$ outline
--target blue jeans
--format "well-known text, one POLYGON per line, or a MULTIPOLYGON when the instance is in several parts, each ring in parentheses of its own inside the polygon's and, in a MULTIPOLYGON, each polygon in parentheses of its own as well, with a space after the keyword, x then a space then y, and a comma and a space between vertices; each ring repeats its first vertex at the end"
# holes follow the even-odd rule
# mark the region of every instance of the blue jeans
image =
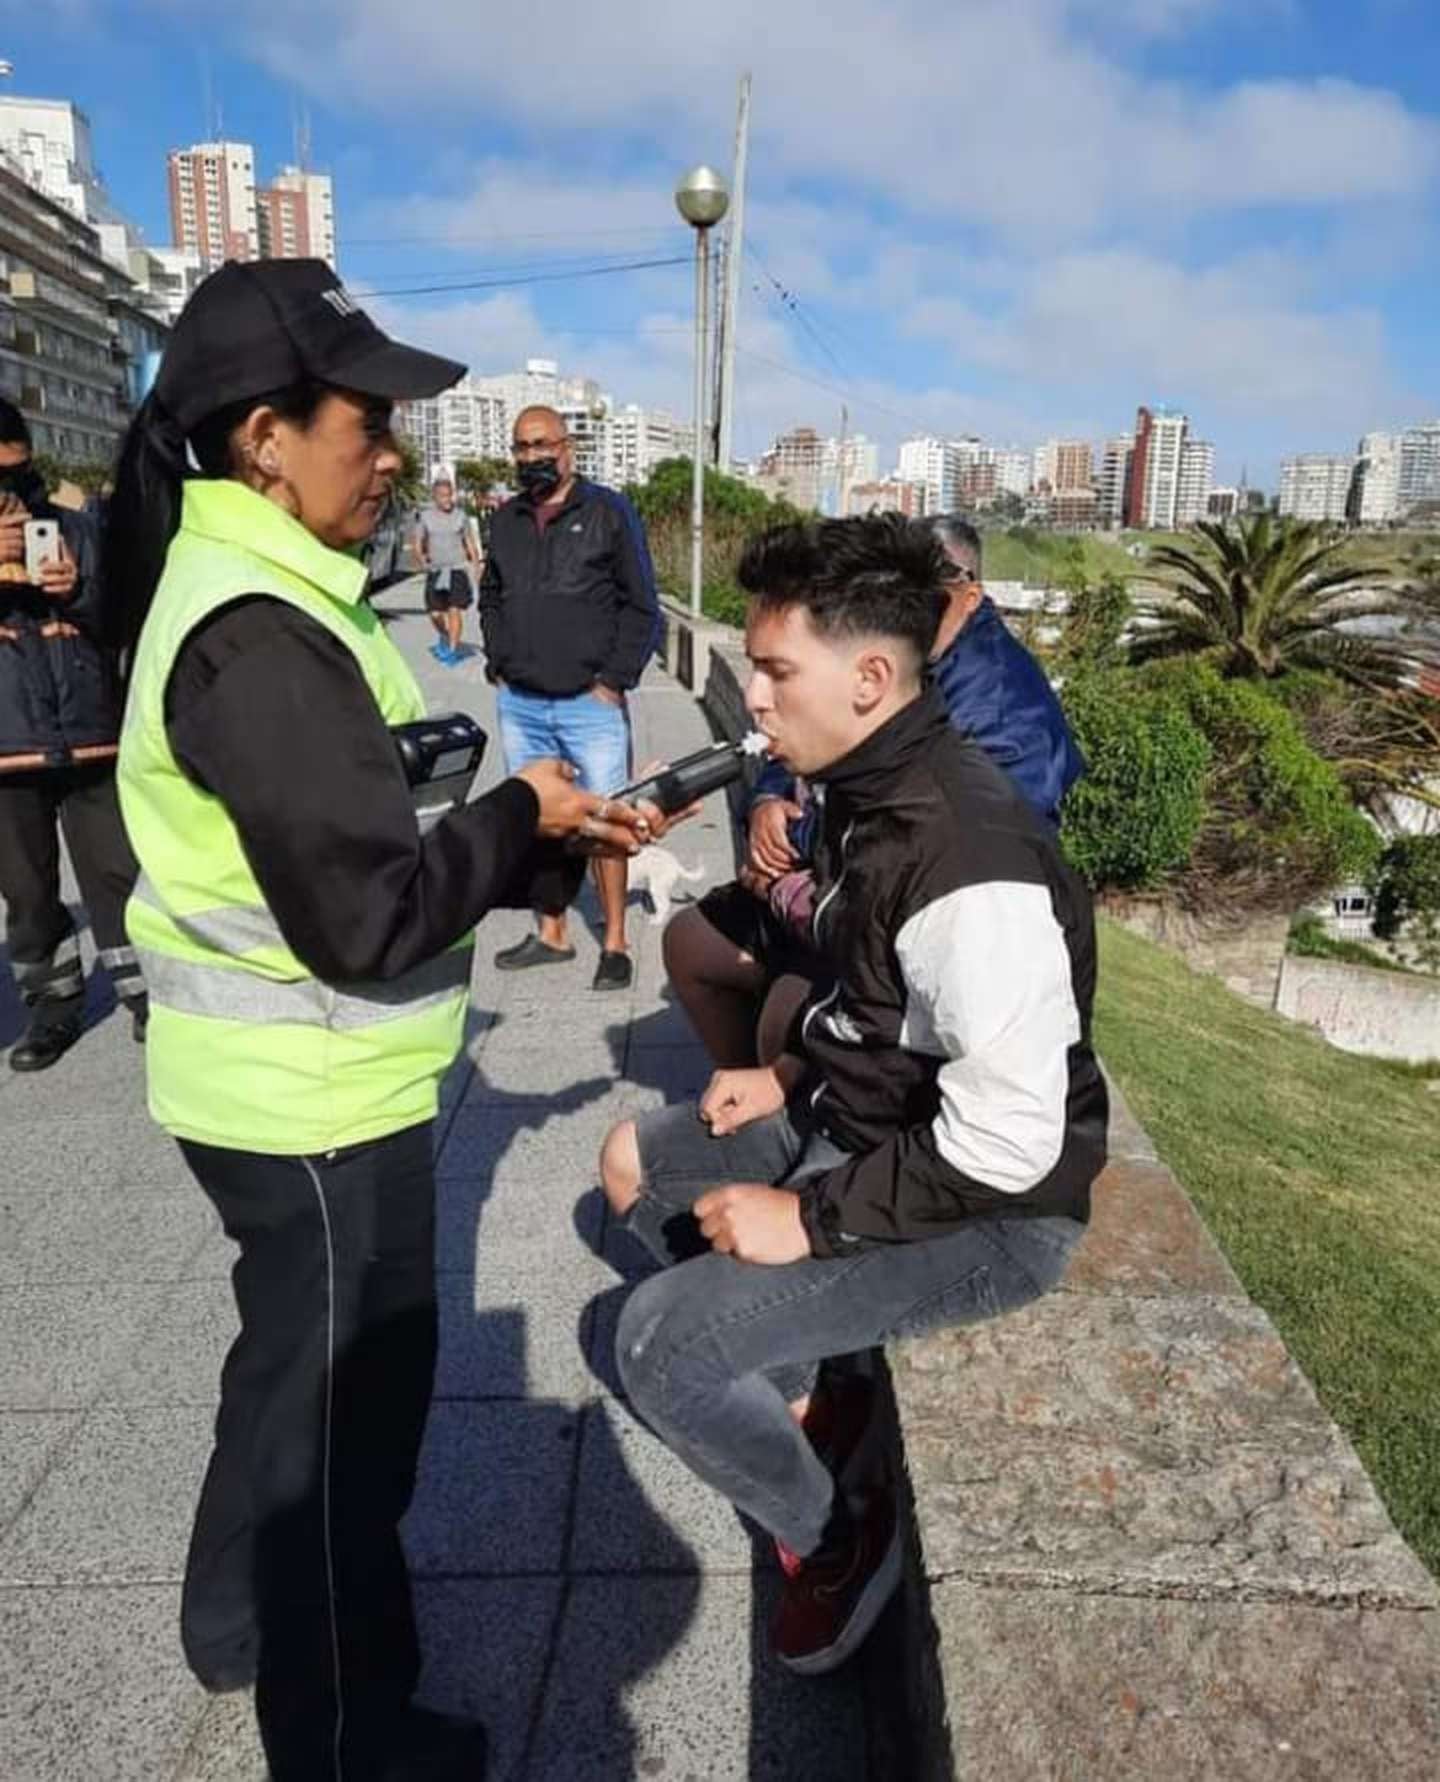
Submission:
POLYGON ((539 758, 562 758, 574 764, 580 786, 604 796, 622 789, 630 778, 630 729, 626 710, 589 691, 566 697, 551 697, 504 685, 498 691, 498 710, 506 768, 512 774, 539 758))
POLYGON ((618 1369, 636 1409, 689 1468, 798 1554, 816 1550, 832 1510, 835 1484, 791 1414, 788 1403, 805 1394, 820 1360, 943 1327, 993 1318, 1030 1302, 1057 1285, 1084 1226, 1065 1217, 974 1218, 922 1243, 862 1243, 838 1259, 807 1258, 781 1267, 751 1264, 708 1250, 689 1209, 711 1187, 738 1180, 795 1186, 844 1157, 827 1139, 798 1131, 784 1111, 719 1140, 711 1136, 692 1103, 642 1116, 637 1123, 641 1169, 640 1198, 626 1219, 627 1227, 668 1267, 636 1288, 621 1313, 616 1340, 618 1369))

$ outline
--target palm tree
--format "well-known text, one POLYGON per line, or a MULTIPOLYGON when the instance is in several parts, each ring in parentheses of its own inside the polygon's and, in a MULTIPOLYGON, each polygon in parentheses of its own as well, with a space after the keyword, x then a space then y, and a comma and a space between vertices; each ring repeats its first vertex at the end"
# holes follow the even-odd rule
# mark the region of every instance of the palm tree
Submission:
POLYGON ((1199 522, 1194 544, 1155 546, 1148 555, 1146 580, 1158 585, 1139 605, 1144 618, 1129 650, 1133 661, 1188 654, 1205 656, 1227 676, 1270 679, 1297 668, 1321 669, 1370 688, 1396 686, 1412 679, 1418 662, 1435 659, 1440 633, 1440 587, 1420 581, 1402 583, 1393 567, 1355 560, 1343 535, 1322 524, 1274 518, 1264 513, 1232 523, 1199 522))

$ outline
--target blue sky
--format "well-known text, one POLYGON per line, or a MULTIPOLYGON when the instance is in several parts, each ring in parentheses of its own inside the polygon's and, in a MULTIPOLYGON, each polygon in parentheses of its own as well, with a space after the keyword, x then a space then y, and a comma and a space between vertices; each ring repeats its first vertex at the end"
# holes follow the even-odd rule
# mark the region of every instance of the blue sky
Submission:
MULTIPOLYGON (((1219 474, 1268 482, 1287 451, 1345 449, 1364 428, 1402 425, 1440 410, 1440 218, 1440 8, 1421 0, 933 0, 734 0, 725 8, 635 0, 503 9, 439 0, 410 9, 385 0, 230 0, 222 15, 173 0, 49 0, 43 8, 0 0, 0 53, 16 65, 10 91, 73 98, 87 110, 111 192, 157 242, 167 240, 164 152, 205 136, 207 88, 230 135, 255 141, 262 175, 291 156, 296 107, 309 108, 313 163, 335 174, 342 270, 356 291, 546 275, 610 261, 687 255, 690 241, 670 202, 676 174, 701 158, 729 167, 736 77, 747 66, 755 75, 750 226, 737 398, 740 449, 757 452, 776 429, 801 422, 836 431, 842 402, 888 458, 900 436, 922 429, 1030 443, 1052 432, 1099 437, 1127 426, 1140 400, 1177 403, 1217 446, 1219 474)), ((611 276, 374 299, 386 322, 489 373, 542 353, 598 377, 614 396, 688 410, 690 281, 682 265, 611 276)))

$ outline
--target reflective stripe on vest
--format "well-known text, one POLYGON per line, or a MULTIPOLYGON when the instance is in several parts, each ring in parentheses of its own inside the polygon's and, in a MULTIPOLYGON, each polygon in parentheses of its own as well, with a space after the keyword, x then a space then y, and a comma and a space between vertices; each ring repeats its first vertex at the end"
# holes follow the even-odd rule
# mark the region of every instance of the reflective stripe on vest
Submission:
POLYGON ((268 908, 263 905, 237 905, 180 914, 167 909, 148 876, 141 873, 132 891, 133 898, 156 911, 197 942, 232 957, 239 957, 267 946, 288 950, 288 943, 268 908))
POLYGON ((245 969, 194 963, 142 948, 139 953, 152 1005, 184 1014, 256 1024, 284 1023, 350 1031, 413 1015, 446 1003, 469 984, 472 956, 468 948, 449 951, 388 982, 359 983, 342 990, 314 978, 292 981, 265 978, 245 969))

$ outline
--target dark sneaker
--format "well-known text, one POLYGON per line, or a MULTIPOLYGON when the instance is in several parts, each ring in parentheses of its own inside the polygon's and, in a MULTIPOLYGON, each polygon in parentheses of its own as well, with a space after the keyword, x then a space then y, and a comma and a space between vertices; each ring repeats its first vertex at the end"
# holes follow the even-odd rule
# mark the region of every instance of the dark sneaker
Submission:
POLYGON ((592 990, 601 991, 617 990, 629 987, 633 978, 633 965, 629 955, 621 951, 602 950, 592 982, 592 990))
POLYGON ((839 1485, 852 1487, 858 1483, 878 1483, 877 1479, 863 1479, 875 1445, 869 1440, 873 1430, 876 1395, 874 1380, 870 1376, 854 1372, 824 1373, 816 1384, 802 1426, 818 1457, 839 1485))
POLYGON ((483 1782, 486 1771, 487 1739, 483 1724, 411 1705, 404 1713, 390 1759, 382 1771, 383 1782, 483 1782))
POLYGON ((536 966, 563 963, 575 959, 574 947, 556 948, 541 941, 538 936, 532 933, 519 943, 509 948, 498 951, 494 956, 494 966, 500 970, 518 970, 536 966))
POLYGON ((28 1031, 10 1052, 10 1067, 17 1072, 33 1072, 48 1068, 58 1061, 80 1038, 84 1030, 84 992, 67 998, 42 998, 34 1003, 28 1031))
POLYGON ((805 1559, 780 1548, 784 1579, 781 1596, 771 1627, 772 1648, 778 1660, 790 1670, 804 1675, 826 1674, 846 1662, 863 1643, 898 1586, 901 1574, 900 1534, 893 1493, 882 1489, 872 1493, 845 1533, 805 1559))

